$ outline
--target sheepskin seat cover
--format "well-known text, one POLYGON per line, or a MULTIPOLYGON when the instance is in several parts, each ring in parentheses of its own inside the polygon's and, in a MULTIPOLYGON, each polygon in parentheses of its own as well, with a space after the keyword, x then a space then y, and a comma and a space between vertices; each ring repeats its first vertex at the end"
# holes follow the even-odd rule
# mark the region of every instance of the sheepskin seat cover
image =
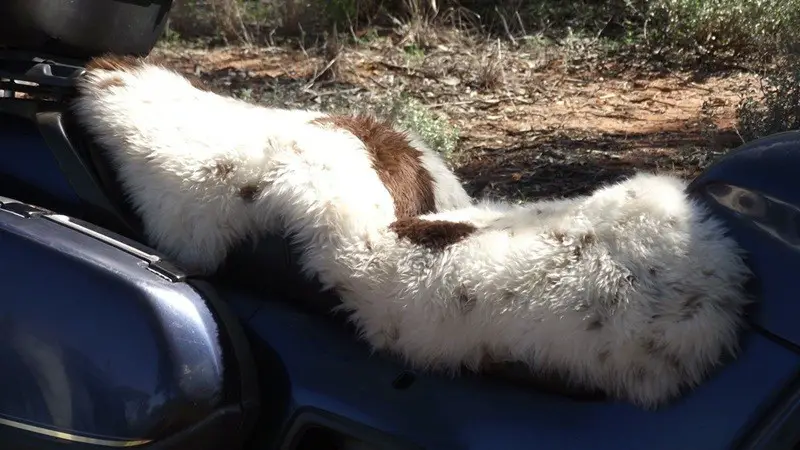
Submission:
POLYGON ((214 273, 234 245, 266 231, 285 234, 301 251, 301 269, 338 293, 344 309, 373 348, 394 351, 414 367, 455 372, 464 367, 479 370, 488 364, 507 361, 528 364, 533 373, 555 373, 571 382, 647 408, 657 407, 702 381, 723 359, 736 353, 743 306, 748 302, 743 286, 749 274, 740 250, 715 218, 686 195, 684 181, 668 175, 640 174, 582 197, 517 204, 471 200, 447 165, 412 132, 368 116, 350 116, 263 107, 203 90, 178 73, 140 59, 98 58, 88 66, 73 107, 80 123, 107 149, 127 195, 141 217, 149 243, 189 269, 214 273))

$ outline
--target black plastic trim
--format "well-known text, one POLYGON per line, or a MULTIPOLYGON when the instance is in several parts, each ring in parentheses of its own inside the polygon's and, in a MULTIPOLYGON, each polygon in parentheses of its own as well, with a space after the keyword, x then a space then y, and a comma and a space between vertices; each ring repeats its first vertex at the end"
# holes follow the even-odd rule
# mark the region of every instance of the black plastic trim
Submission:
POLYGON ((0 97, 0 113, 8 114, 20 118, 31 120, 35 120, 35 117, 40 108, 40 101, 38 100, 24 98, 8 98, 0 97))
POLYGON ((328 429, 363 442, 368 445, 383 450, 423 450, 424 448, 360 423, 342 417, 325 411, 314 408, 305 407, 297 409, 292 417, 288 422, 288 426, 283 434, 279 450, 294 450, 300 442, 305 432, 313 428, 319 428, 328 429))
POLYGON ((104 194, 103 187, 97 178, 92 174, 92 170, 80 156, 76 148, 70 140, 65 129, 63 113, 59 111, 41 111, 36 114, 35 120, 41 134, 69 183, 78 197, 91 209, 89 216, 102 218, 105 222, 113 221, 119 227, 124 227, 125 234, 137 235, 135 230, 128 226, 128 222, 104 194))
MULTIPOLYGON (((237 407, 229 407, 216 411, 198 423, 171 436, 142 445, 134 446, 127 448, 146 450, 236 450, 241 448, 241 436, 219 436, 219 429, 225 429, 218 423, 237 419, 239 412, 237 407)), ((41 435, 31 433, 27 431, 5 427, 2 431, 2 448, 12 450, 44 450, 42 446, 43 440, 41 435)), ((61 449, 68 450, 99 450, 96 445, 73 442, 66 440, 50 438, 46 449, 51 450, 61 449)))
POLYGON ((799 372, 785 388, 775 395, 775 400, 764 409, 765 413, 754 424, 731 448, 735 450, 792 450, 800 444, 800 374, 799 372))
POLYGON ((0 210, 8 211, 22 217, 28 218, 35 216, 54 222, 89 236, 137 257, 147 262, 147 268, 153 272, 173 282, 184 281, 187 277, 187 273, 175 265, 165 260, 150 249, 137 242, 87 222, 67 216, 53 213, 49 211, 8 198, 0 196, 0 210))
POLYGON ((37 214, 45 213, 46 211, 24 203, 17 202, 8 198, 0 197, 0 210, 8 212, 24 218, 29 218, 37 214))
POLYGON ((212 307, 210 308, 220 325, 219 329, 227 331, 220 336, 226 354, 231 356, 230 361, 224 361, 225 366, 233 369, 231 373, 226 374, 226 378, 236 383, 226 384, 226 389, 232 389, 231 397, 241 399, 240 406, 242 410, 244 421, 241 428, 243 442, 249 438, 257 422, 260 411, 260 390, 257 366, 249 340, 241 323, 217 292, 213 285, 202 279, 192 278, 186 278, 186 282, 206 299, 212 307))
MULTIPOLYGON (((77 69, 81 69, 85 62, 83 59, 72 58, 61 55, 53 54, 45 52, 32 51, 13 49, 2 49, 0 52, 0 61, 25 61, 37 63, 44 62, 68 69, 66 70, 77 69)), ((60 68, 56 72, 63 72, 60 68)))
POLYGON ((173 282, 183 281, 187 276, 185 272, 173 264, 152 253, 141 244, 118 235, 114 235, 110 232, 87 222, 61 215, 55 214, 42 215, 44 218, 68 227, 113 246, 147 261, 149 270, 166 278, 173 282))

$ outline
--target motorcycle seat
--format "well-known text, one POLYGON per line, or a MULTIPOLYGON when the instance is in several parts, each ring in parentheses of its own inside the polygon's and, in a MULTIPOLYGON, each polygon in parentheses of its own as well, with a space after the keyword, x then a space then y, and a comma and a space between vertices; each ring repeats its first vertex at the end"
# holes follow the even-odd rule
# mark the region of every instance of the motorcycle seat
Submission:
MULTIPOLYGON (((325 290, 317 277, 308 278, 301 273, 297 251, 284 236, 272 234, 263 234, 256 239, 239 244, 230 253, 218 271, 208 279, 212 282, 274 298, 278 297, 309 314, 325 316, 347 328, 353 328, 344 315, 337 312, 336 308, 342 302, 334 292, 325 290)), ((126 230, 129 237, 141 242, 145 242, 141 221, 125 195, 114 168, 101 145, 89 137, 69 115, 65 114, 64 120, 67 139, 75 144, 78 152, 90 168, 109 204, 116 210, 112 215, 118 218, 117 230, 126 230)), ((516 384, 534 388, 583 401, 598 401, 606 398, 601 392, 567 385, 558 374, 531 377, 529 369, 522 364, 499 362, 483 370, 484 375, 516 384)))

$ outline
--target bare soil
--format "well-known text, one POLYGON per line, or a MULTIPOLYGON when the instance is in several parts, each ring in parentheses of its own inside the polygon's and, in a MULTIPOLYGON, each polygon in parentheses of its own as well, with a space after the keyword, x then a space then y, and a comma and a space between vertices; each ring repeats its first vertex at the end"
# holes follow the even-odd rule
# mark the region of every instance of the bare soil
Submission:
POLYGON ((169 65, 205 81, 213 90, 269 104, 279 97, 283 105, 324 107, 331 100, 367 107, 381 97, 399 94, 416 97, 431 111, 445 116, 459 131, 459 140, 451 162, 473 195, 526 199, 584 194, 601 183, 617 180, 636 171, 666 171, 689 178, 697 175, 718 156, 743 142, 736 131, 736 108, 743 95, 756 92, 758 81, 754 75, 740 72, 710 74, 659 70, 586 51, 527 44, 513 46, 491 42, 457 41, 436 45, 423 51, 378 41, 333 51, 322 48, 312 51, 287 47, 254 48, 234 47, 213 49, 161 48, 154 52, 169 65))

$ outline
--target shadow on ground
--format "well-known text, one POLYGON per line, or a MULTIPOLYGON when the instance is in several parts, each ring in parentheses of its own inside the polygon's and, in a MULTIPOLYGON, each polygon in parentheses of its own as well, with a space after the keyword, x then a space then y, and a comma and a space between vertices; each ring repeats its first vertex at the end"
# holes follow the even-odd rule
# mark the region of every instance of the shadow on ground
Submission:
POLYGON ((504 198, 522 200, 554 198, 587 194, 600 185, 619 181, 638 172, 668 172, 689 178, 697 176, 721 155, 742 143, 733 131, 720 131, 706 135, 695 130, 666 130, 632 134, 604 134, 581 138, 578 129, 571 138, 568 132, 539 138, 532 134, 513 147, 484 148, 472 147, 470 159, 456 169, 471 195, 480 198, 504 198))

